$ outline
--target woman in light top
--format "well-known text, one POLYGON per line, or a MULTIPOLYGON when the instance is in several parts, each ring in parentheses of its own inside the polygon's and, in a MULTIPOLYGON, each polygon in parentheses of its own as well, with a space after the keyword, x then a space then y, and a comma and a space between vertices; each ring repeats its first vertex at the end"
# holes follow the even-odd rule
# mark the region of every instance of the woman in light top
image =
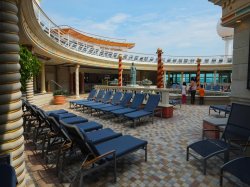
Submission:
POLYGON ((186 99, 187 91, 187 87, 186 82, 183 82, 182 89, 182 104, 186 104, 186 99))

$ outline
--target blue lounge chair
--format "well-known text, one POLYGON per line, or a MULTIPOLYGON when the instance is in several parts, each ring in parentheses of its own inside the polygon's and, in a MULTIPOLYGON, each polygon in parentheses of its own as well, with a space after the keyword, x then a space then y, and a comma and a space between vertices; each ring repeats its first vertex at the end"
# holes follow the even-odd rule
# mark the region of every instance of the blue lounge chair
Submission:
POLYGON ((92 109, 97 110, 101 110, 99 109, 104 108, 114 106, 119 104, 122 96, 122 92, 116 92, 113 97, 110 103, 111 104, 104 104, 104 103, 99 105, 95 105, 91 106, 92 109))
POLYGON ((60 120, 64 122, 66 123, 71 124, 83 123, 88 122, 88 119, 78 116, 76 117, 68 118, 64 118, 60 120))
POLYGON ((159 103, 160 99, 160 95, 156 94, 152 95, 150 95, 146 104, 143 110, 140 110, 133 112, 125 114, 123 115, 127 118, 133 121, 134 126, 135 128, 136 120, 140 120, 143 117, 147 117, 145 116, 152 117, 152 122, 153 124, 153 119, 155 112, 155 110, 159 103))
POLYGON ((127 107, 130 102, 131 99, 133 95, 132 93, 125 93, 119 105, 102 108, 100 108, 100 111, 105 112, 103 113, 112 112, 110 111, 121 109, 127 107))
POLYGON ((210 114, 210 110, 214 110, 214 112, 218 112, 220 116, 221 111, 222 112, 226 113, 225 114, 225 118, 226 116, 226 115, 230 113, 231 109, 231 105, 211 105, 209 108, 209 116, 210 114))
POLYGON ((68 111, 63 109, 58 110, 46 111, 46 114, 49 115, 53 113, 54 114, 61 114, 68 113, 68 111))
POLYGON ((72 113, 70 113, 56 114, 52 113, 52 114, 49 115, 52 116, 58 121, 62 119, 69 118, 77 117, 78 116, 72 113))
MULTIPOLYGON (((85 132, 85 131, 81 129, 76 125, 76 126, 80 131, 86 140, 90 141, 94 144, 96 144, 107 141, 111 139, 116 138, 123 135, 121 133, 117 133, 112 130, 113 129, 108 128, 96 130, 95 131, 85 132)), ((62 121, 60 121, 60 123, 69 133, 69 135, 72 130, 71 125, 72 124, 67 124, 62 121)), ((75 139, 75 141, 79 141, 73 136, 72 135, 72 139, 75 139)))
POLYGON ((234 151, 239 150, 240 154, 246 149, 250 142, 250 127, 248 122, 250 121, 250 106, 241 104, 233 103, 229 118, 221 139, 208 139, 199 141, 191 144, 187 146, 187 153, 186 158, 188 162, 190 154, 196 158, 200 157, 203 163, 203 173, 206 174, 206 164, 208 159, 216 155, 220 154, 224 154, 224 162, 227 162, 229 159, 229 152, 234 149, 234 151), (189 152, 191 148, 192 152, 189 152))
MULTIPOLYGON (((92 89, 89 94, 87 98, 88 99, 75 100, 69 101, 70 107, 71 109, 72 107, 70 106, 74 105, 73 106, 77 105, 75 104, 79 102, 84 102, 93 100, 95 98, 97 91, 98 90, 92 89)), ((74 106, 73 108, 75 108, 74 106)))
POLYGON ((130 106, 131 107, 125 108, 124 108, 116 110, 111 111, 111 113, 117 116, 120 116, 130 112, 133 112, 139 109, 141 106, 143 102, 144 98, 145 95, 141 93, 137 93, 139 94, 135 94, 134 98, 130 106))
POLYGON ((147 161, 147 141, 142 140, 129 135, 121 136, 95 145, 92 141, 87 140, 77 127, 73 125, 71 126, 68 125, 67 128, 68 132, 70 133, 72 137, 75 137, 77 146, 86 154, 86 147, 89 152, 89 156, 84 160, 78 173, 80 174, 80 182, 79 186, 83 186, 83 177, 102 167, 106 166, 111 163, 113 163, 114 168, 114 181, 116 181, 116 165, 117 159, 121 158, 126 155, 141 149, 145 150, 145 161, 147 161))
POLYGON ((94 106, 98 106, 100 105, 109 103, 113 93, 112 91, 107 91, 105 94, 104 98, 100 101, 102 102, 91 102, 83 103, 82 105, 83 107, 92 108, 94 106))
POLYGON ((228 172, 233 175, 240 179, 243 182, 248 185, 250 185, 250 157, 239 157, 241 158, 237 158, 228 162, 221 167, 220 184, 221 187, 223 184, 223 174, 225 171, 228 172))
POLYGON ((81 107, 82 106, 86 103, 93 103, 100 102, 105 94, 105 90, 100 90, 97 95, 95 99, 91 101, 80 101, 76 103, 75 104, 76 107, 79 106, 81 107))

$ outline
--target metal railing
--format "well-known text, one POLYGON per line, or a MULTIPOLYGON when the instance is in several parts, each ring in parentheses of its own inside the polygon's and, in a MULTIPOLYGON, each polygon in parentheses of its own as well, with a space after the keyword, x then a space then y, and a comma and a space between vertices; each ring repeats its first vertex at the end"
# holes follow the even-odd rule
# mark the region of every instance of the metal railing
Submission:
MULTIPOLYGON (((118 55, 121 54, 123 55, 123 60, 126 62, 144 63, 147 64, 157 63, 157 58, 156 54, 148 54, 129 52, 125 52, 125 48, 119 47, 120 51, 115 51, 118 47, 113 48, 110 46, 104 45, 100 45, 80 40, 61 30, 62 28, 54 23, 43 11, 37 3, 33 0, 33 4, 34 10, 37 20, 40 25, 42 29, 53 41, 57 42, 61 46, 79 53, 86 55, 94 56, 96 58, 106 58, 113 61, 117 61, 118 55)), ((232 64, 232 56, 217 55, 215 56, 201 56, 203 57, 195 56, 180 56, 182 57, 165 55, 162 60, 166 64, 195 65, 198 57, 201 58, 201 64, 217 65, 220 64, 232 64)), ((109 41, 121 41, 124 39, 117 39, 104 37, 80 31, 84 34, 104 40, 109 41)))

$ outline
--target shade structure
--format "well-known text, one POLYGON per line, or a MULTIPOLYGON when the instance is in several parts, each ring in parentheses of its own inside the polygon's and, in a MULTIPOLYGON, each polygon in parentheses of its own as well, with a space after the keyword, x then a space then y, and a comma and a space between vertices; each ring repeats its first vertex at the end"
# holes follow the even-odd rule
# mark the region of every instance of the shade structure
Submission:
POLYGON ((197 83, 196 81, 197 87, 198 88, 200 88, 200 67, 201 59, 199 58, 197 58, 197 70, 196 79, 197 83))
POLYGON ((157 88, 162 88, 164 87, 163 76, 164 72, 163 70, 162 55, 163 51, 162 53, 162 49, 158 48, 157 50, 158 58, 157 74, 157 88))
POLYGON ((119 60, 119 61, 118 65, 119 63, 118 68, 118 86, 122 86, 122 70, 123 72, 122 63, 122 55, 120 54, 118 58, 119 60))

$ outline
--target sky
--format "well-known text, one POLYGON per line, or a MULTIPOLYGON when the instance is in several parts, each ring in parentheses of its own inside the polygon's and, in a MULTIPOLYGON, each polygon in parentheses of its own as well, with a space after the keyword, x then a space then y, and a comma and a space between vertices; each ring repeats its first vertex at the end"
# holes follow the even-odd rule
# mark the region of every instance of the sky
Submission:
POLYGON ((52 0, 41 0, 41 7, 48 16, 58 25, 68 25, 81 31, 103 36, 114 38, 124 39, 128 42, 135 43, 135 47, 130 51, 148 54, 155 54, 158 48, 162 48, 165 55, 180 56, 203 56, 224 55, 224 41, 217 35, 216 26, 221 16, 221 8, 206 0, 52 0))

